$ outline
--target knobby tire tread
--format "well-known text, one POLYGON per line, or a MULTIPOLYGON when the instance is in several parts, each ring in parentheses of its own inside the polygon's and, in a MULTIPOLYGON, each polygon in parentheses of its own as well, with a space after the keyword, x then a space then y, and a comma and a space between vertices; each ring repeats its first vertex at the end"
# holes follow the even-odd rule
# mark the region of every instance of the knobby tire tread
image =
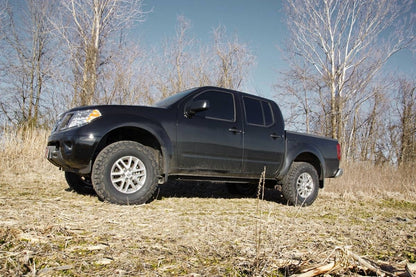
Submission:
POLYGON ((93 166, 92 183, 97 194, 102 200, 117 204, 127 205, 132 204, 144 204, 152 199, 158 186, 157 175, 158 163, 155 157, 153 150, 139 143, 132 141, 120 141, 109 145, 100 152, 95 161, 93 166), (152 177, 152 181, 147 179, 145 185, 141 190, 149 187, 149 188, 144 195, 137 199, 130 200, 125 196, 126 200, 122 200, 108 191, 105 184, 105 174, 109 174, 105 170, 108 161, 113 156, 127 148, 134 148, 144 154, 149 160, 151 164, 150 166, 144 165, 146 166, 147 178, 152 177), (148 186, 147 182, 151 182, 148 186))
POLYGON ((318 176, 315 169, 311 164, 304 162, 293 162, 287 174, 283 179, 282 184, 282 193, 284 197, 288 202, 288 204, 295 206, 309 206, 314 202, 317 197, 318 192, 319 188, 318 180, 318 176), (303 172, 307 171, 311 171, 314 182, 314 188, 316 191, 304 201, 300 201, 297 191, 296 186, 297 179, 299 175, 303 172))

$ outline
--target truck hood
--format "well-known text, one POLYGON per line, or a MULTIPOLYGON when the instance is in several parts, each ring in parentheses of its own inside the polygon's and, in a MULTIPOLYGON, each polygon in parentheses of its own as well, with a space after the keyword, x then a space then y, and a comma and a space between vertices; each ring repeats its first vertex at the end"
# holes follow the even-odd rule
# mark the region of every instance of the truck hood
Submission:
POLYGON ((80 111, 85 110, 92 110, 96 109, 100 111, 100 113, 104 116, 118 114, 134 115, 139 116, 150 117, 150 118, 154 115, 158 115, 167 111, 166 108, 155 107, 134 105, 93 105, 89 106, 76 107, 70 110, 65 113, 80 111))

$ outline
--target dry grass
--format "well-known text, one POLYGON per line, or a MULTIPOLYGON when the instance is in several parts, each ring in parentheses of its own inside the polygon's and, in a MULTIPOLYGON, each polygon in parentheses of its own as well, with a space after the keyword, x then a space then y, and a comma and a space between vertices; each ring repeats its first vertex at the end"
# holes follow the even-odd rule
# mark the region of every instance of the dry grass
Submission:
POLYGON ((157 201, 141 206, 119 206, 100 202, 95 195, 81 195, 68 191, 62 173, 44 160, 43 156, 47 133, 38 131, 23 137, 11 135, 5 140, 1 149, 0 186, 0 275, 5 276, 254 276, 284 276, 299 272, 305 268, 335 260, 339 266, 331 275, 360 275, 373 274, 345 253, 353 253, 384 266, 384 271, 393 272, 403 270, 406 262, 416 262, 416 206, 414 169, 407 169, 405 176, 399 171, 387 167, 379 170, 369 165, 348 165, 345 176, 338 180, 331 180, 311 207, 301 208, 287 206, 279 200, 281 195, 276 191, 267 190, 263 200, 236 198, 228 194, 222 185, 195 183, 161 185, 157 201))
POLYGON ((409 200, 416 200, 416 165, 413 166, 409 165, 398 168, 390 165, 376 166, 370 163, 360 162, 352 162, 342 165, 345 172, 343 177, 338 179, 328 179, 325 191, 346 195, 352 195, 352 197, 361 197, 382 198, 397 197, 409 200))
POLYGON ((49 163, 45 158, 45 153, 47 141, 50 131, 42 129, 29 129, 25 131, 12 129, 7 129, 0 132, 0 174, 7 170, 17 172, 26 173, 29 168, 34 169, 50 170, 51 168, 49 163))

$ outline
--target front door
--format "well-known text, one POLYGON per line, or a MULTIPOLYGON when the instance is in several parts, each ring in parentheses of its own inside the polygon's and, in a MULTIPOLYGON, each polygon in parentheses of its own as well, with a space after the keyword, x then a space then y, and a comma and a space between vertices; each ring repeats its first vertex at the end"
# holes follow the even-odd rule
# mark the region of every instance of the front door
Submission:
POLYGON ((196 101, 207 100, 209 104, 208 110, 197 112, 191 116, 179 115, 177 129, 177 152, 179 170, 184 174, 189 173, 204 176, 236 176, 240 174, 242 169, 243 143, 243 135, 241 113, 236 112, 237 103, 235 95, 229 92, 211 90, 200 93, 182 105, 184 109, 196 101))

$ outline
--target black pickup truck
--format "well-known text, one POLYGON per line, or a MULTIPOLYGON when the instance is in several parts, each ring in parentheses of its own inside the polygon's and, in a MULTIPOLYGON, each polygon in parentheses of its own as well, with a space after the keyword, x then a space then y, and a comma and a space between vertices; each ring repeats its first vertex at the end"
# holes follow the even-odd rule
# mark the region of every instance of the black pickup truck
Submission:
POLYGON ((150 201, 158 186, 171 180, 199 180, 225 183, 235 192, 249 194, 255 192, 261 173, 265 170, 266 184, 274 187, 280 184, 283 195, 290 205, 311 205, 318 195, 318 190, 324 186, 324 178, 339 177, 342 173, 339 164, 341 153, 340 146, 336 140, 314 136, 285 131, 283 117, 277 104, 270 100, 244 93, 216 87, 201 87, 180 92, 157 103, 153 107, 140 106, 106 105, 74 108, 62 114, 57 121, 48 140, 46 157, 50 162, 64 170, 66 179, 70 187, 76 191, 81 192, 94 189, 98 196, 103 200, 119 204, 141 204, 150 201))

